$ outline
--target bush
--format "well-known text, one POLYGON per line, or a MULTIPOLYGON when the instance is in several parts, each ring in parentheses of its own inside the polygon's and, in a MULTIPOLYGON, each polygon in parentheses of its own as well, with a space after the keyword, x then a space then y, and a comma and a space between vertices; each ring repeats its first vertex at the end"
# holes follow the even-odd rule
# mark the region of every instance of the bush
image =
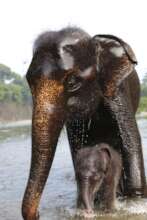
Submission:
POLYGON ((138 109, 138 113, 143 112, 147 112, 147 96, 145 97, 141 97, 140 102, 139 108, 138 109))
POLYGON ((21 77, 21 76, 13 72, 12 72, 10 68, 2 64, 0 64, 0 102, 2 103, 6 103, 13 102, 19 104, 26 104, 30 105, 31 103, 31 96, 29 88, 27 83, 25 77, 21 77), (7 81, 5 80, 11 80, 7 83, 6 83, 7 81))

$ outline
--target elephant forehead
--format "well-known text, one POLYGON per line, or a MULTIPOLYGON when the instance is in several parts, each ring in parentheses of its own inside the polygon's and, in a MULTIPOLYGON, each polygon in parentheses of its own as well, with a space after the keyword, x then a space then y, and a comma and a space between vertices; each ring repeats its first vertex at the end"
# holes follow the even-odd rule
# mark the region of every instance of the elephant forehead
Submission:
POLYGON ((75 36, 69 36, 71 37, 67 37, 63 39, 60 43, 59 48, 59 53, 61 58, 60 60, 60 64, 63 69, 67 70, 73 68, 74 64, 74 59, 72 55, 71 57, 71 54, 67 52, 63 49, 64 46, 69 45, 73 45, 77 43, 80 39, 79 39, 75 36))
POLYGON ((67 70, 73 68, 74 64, 74 60, 72 56, 68 53, 66 53, 61 47, 60 52, 61 59, 60 60, 60 64, 62 68, 63 69, 67 70))

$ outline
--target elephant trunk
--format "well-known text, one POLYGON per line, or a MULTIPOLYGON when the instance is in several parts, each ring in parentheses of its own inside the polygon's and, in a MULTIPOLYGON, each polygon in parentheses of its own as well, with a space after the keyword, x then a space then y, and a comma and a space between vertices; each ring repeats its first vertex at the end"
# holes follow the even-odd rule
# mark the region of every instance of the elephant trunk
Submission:
POLYGON ((26 190, 24 196, 22 208, 22 214, 25 220, 38 220, 37 214, 38 216, 37 211, 42 192, 48 176, 52 163, 57 143, 59 135, 64 123, 65 115, 65 103, 64 90, 62 85, 58 82, 53 80, 49 80, 46 78, 40 78, 37 82, 33 82, 33 86, 30 80, 30 85, 33 97, 33 108, 32 131, 32 156, 30 174, 26 190))

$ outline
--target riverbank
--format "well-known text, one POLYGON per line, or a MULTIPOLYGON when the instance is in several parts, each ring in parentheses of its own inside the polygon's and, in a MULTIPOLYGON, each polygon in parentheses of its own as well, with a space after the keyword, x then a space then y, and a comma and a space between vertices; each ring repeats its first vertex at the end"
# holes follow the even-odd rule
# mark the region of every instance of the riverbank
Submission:
POLYGON ((14 121, 6 122, 8 121, 3 122, 5 121, 1 122, 0 123, 0 128, 8 128, 19 127, 31 125, 31 121, 29 118, 28 120, 24 120, 14 121))
POLYGON ((18 121, 27 120, 31 119, 32 112, 32 108, 31 105, 27 104, 19 104, 12 102, 8 102, 10 103, 0 103, 0 123, 6 123, 18 121))

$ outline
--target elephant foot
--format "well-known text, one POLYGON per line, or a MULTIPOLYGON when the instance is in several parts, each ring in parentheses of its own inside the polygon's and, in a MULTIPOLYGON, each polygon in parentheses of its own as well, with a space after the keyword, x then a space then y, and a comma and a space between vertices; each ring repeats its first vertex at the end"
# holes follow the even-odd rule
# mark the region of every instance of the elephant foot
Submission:
POLYGON ((92 220, 95 216, 96 218, 96 215, 93 210, 82 210, 82 213, 81 211, 80 216, 86 219, 91 219, 92 217, 92 220))

